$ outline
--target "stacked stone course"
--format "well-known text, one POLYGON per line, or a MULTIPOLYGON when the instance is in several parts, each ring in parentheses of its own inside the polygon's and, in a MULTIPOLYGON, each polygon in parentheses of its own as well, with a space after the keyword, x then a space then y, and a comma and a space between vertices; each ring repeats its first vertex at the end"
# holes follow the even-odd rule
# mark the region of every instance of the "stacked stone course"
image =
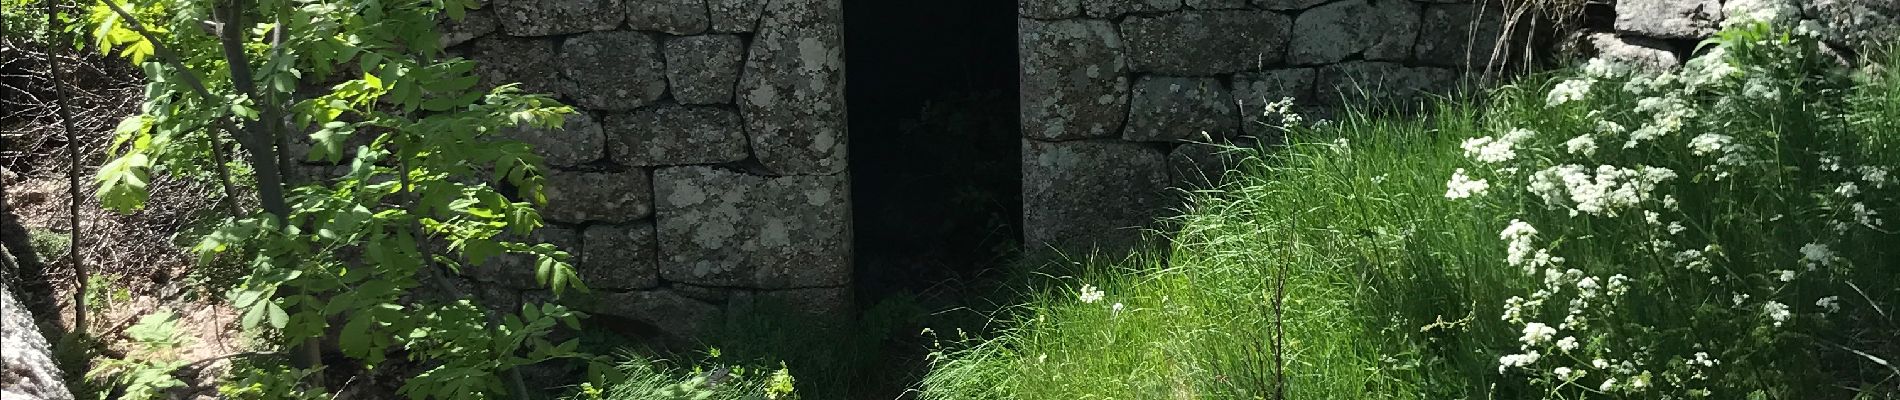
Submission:
MULTIPOLYGON (((532 144, 550 167, 543 218, 550 224, 527 239, 553 244, 572 254, 575 267, 593 293, 563 300, 594 314, 642 324, 637 330, 686 340, 719 326, 725 310, 763 302, 817 315, 843 315, 850 306, 850 213, 847 184, 841 0, 491 0, 459 21, 444 21, 442 41, 451 54, 478 60, 477 73, 486 85, 518 83, 527 91, 550 93, 577 109, 561 129, 512 129, 507 135, 532 144)), ((471 291, 496 308, 512 309, 524 301, 545 301, 551 296, 535 284, 532 259, 509 256, 469 270, 471 291)))
POLYGON ((1349 104, 1371 101, 1409 102, 1426 93, 1444 93, 1456 87, 1462 69, 1488 62, 1500 32, 1498 6, 1453 0, 1019 0, 1025 243, 1077 254, 1096 249, 1124 249, 1135 244, 1156 219, 1181 203, 1170 189, 1211 184, 1224 169, 1215 144, 1276 142, 1278 131, 1262 122, 1264 104, 1290 97, 1308 117, 1327 117, 1349 104))

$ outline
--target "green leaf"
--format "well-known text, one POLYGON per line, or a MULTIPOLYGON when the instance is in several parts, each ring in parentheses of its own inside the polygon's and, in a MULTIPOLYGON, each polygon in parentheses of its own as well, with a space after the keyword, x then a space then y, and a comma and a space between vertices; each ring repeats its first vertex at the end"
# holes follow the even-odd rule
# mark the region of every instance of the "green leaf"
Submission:
POLYGON ((266 302, 264 307, 267 312, 270 326, 277 329, 283 329, 288 323, 289 317, 285 310, 276 304, 271 302, 266 302))

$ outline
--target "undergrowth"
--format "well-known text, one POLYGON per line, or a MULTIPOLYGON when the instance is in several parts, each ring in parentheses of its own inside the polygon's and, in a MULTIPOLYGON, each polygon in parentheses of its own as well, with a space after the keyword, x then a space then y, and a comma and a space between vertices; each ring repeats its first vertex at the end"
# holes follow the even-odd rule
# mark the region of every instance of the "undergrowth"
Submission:
POLYGON ((1900 254, 1882 244, 1900 240, 1881 219, 1900 212, 1893 172, 1900 160, 1900 73, 1888 67, 1839 68, 1821 57, 1807 32, 1737 22, 1684 72, 1638 71, 1597 61, 1582 69, 1525 77, 1476 101, 1444 100, 1422 117, 1376 117, 1354 111, 1338 122, 1288 129, 1288 146, 1232 151, 1243 161, 1220 190, 1197 194, 1167 252, 1092 263, 1032 285, 1026 302, 997 317, 1008 328, 987 337, 951 337, 941 342, 919 390, 925 399, 1264 399, 1900 398, 1900 323, 1900 254))

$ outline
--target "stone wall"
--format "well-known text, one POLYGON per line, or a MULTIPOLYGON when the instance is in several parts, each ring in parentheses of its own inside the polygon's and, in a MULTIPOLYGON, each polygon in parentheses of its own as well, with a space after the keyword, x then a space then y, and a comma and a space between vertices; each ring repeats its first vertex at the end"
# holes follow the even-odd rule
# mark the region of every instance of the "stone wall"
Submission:
POLYGON ((1453 90, 1463 70, 1489 61, 1501 29, 1498 6, 1453 0, 1019 0, 1025 244, 1046 245, 1072 254, 1093 248, 1110 249, 1133 245, 1157 217, 1181 204, 1170 188, 1206 184, 1223 170, 1214 143, 1278 141, 1278 131, 1263 122, 1262 105, 1290 97, 1309 118, 1327 118, 1345 105, 1371 101, 1408 103, 1422 94, 1453 90))
MULTIPOLYGON (((817 314, 838 315, 850 305, 850 211, 847 184, 841 0, 491 0, 459 22, 445 21, 443 40, 450 53, 479 61, 476 73, 490 86, 518 81, 528 91, 550 93, 579 110, 558 130, 518 129, 509 134, 535 146, 551 168, 543 217, 550 224, 531 239, 554 244, 574 254, 574 264, 593 294, 569 299, 608 325, 629 321, 642 331, 682 339, 701 334, 719 321, 724 309, 763 301, 817 314)), ((544 301, 550 296, 534 284, 532 260, 513 256, 472 270, 468 289, 499 309, 514 309, 522 300, 544 301)))

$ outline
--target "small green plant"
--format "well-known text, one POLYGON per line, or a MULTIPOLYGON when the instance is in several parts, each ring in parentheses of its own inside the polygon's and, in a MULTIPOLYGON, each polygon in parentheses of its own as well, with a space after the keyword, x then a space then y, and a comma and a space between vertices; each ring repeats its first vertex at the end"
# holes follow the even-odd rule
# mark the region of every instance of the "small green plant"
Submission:
POLYGON ((708 350, 704 362, 686 370, 673 369, 663 362, 649 360, 636 355, 626 355, 626 359, 616 368, 623 378, 602 389, 590 383, 583 384, 573 398, 577 400, 795 400, 799 398, 794 389, 795 379, 783 362, 777 369, 754 368, 741 365, 724 364, 720 361, 721 351, 714 347, 708 350))
POLYGON ((189 364, 190 360, 181 360, 175 352, 188 343, 177 330, 177 320, 175 314, 168 310, 144 316, 124 332, 130 339, 131 352, 123 359, 102 359, 86 376, 88 380, 110 382, 109 390, 97 394, 101 400, 113 399, 140 400, 165 398, 165 390, 184 386, 185 382, 173 376, 173 372, 189 364))

